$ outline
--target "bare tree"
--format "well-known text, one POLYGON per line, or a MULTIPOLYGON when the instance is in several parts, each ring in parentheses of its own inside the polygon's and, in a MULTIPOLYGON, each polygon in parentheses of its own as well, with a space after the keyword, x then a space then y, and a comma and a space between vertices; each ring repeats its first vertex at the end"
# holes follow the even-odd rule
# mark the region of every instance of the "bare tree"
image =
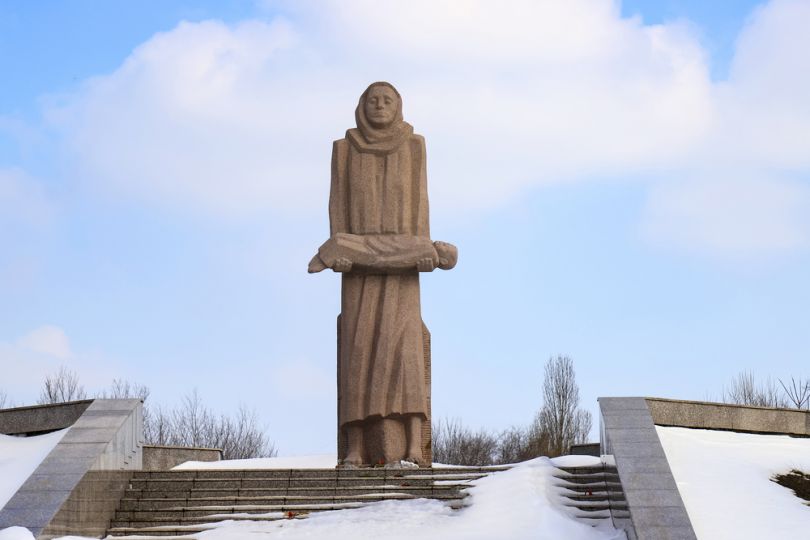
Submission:
POLYGON ((516 463, 532 459, 539 456, 548 455, 549 451, 549 436, 540 427, 539 423, 536 419, 532 424, 527 427, 514 426, 502 432, 499 438, 496 462, 502 464, 516 463))
POLYGON ((4 390, 0 389, 0 409, 1 409, 5 408, 8 401, 8 396, 6 392, 4 390))
POLYGON ((752 372, 748 371, 743 371, 734 377, 729 388, 724 391, 723 401, 726 403, 764 407, 785 408, 788 406, 788 402, 781 394, 780 388, 769 378, 763 383, 758 384, 752 372))
POLYGON ((149 421, 145 428, 145 436, 148 444, 216 448, 222 448, 224 459, 240 459, 275 456, 277 452, 275 446, 260 427, 256 412, 241 406, 235 416, 217 415, 203 405, 196 388, 192 393, 184 397, 182 403, 177 407, 168 411, 160 408, 148 415, 149 421))
POLYGON ((78 374, 61 365, 57 373, 47 376, 45 380, 39 397, 38 404, 53 404, 86 399, 87 395, 83 387, 79 382, 78 374))
MULTIPOLYGON (((222 448, 224 459, 239 459, 275 456, 277 452, 275 446, 260 425, 255 411, 241 405, 235 415, 215 414, 204 405, 196 389, 184 398, 180 406, 168 410, 159 406, 154 408, 145 403, 151 392, 147 386, 121 379, 114 379, 110 387, 96 394, 97 398, 112 399, 139 399, 143 401, 144 435, 147 444, 159 445, 222 448)), ((62 366, 56 375, 47 376, 38 403, 57 403, 81 399, 85 399, 87 395, 76 374, 62 366)), ((0 409, 3 405, 5 393, 0 393, 0 409)))
POLYGON ((433 425, 432 435, 433 457, 435 462, 447 464, 472 466, 477 465, 489 465, 495 462, 498 445, 498 438, 482 429, 476 432, 464 427, 460 420, 456 419, 449 420, 444 419, 433 425))
POLYGON ((800 377, 798 380, 792 377, 791 376, 790 385, 787 384, 780 379, 779 382, 782 387, 785 394, 792 405, 797 409, 801 409, 810 410, 810 379, 803 381, 800 377))
POLYGON ((573 362, 569 357, 560 355, 555 358, 550 358, 545 367, 543 387, 543 405, 538 415, 539 430, 548 435, 548 456, 557 456, 568 452, 571 445, 586 442, 592 425, 591 413, 579 408, 579 391, 575 376, 573 362))
POLYGON ((109 389, 103 391, 97 394, 97 398, 108 399, 139 399, 145 402, 150 394, 150 389, 144 385, 121 379, 113 379, 112 383, 109 389))

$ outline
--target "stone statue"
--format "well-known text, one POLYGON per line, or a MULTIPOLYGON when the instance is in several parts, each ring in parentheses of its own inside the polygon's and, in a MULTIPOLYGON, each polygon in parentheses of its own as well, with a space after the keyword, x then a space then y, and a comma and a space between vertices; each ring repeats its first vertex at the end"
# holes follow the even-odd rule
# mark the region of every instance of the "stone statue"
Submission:
POLYGON ((361 96, 355 113, 357 128, 347 130, 345 138, 334 141, 329 206, 330 236, 309 264, 310 273, 330 268, 342 274, 342 299, 338 327, 338 417, 340 466, 348 467, 383 464, 393 466, 412 464, 429 466, 430 440, 423 440, 423 432, 429 433, 429 334, 421 319, 419 272, 429 272, 436 268, 449 269, 456 265, 457 249, 450 244, 430 240, 424 137, 414 134, 412 126, 403 121, 401 96, 390 83, 372 83, 361 96))

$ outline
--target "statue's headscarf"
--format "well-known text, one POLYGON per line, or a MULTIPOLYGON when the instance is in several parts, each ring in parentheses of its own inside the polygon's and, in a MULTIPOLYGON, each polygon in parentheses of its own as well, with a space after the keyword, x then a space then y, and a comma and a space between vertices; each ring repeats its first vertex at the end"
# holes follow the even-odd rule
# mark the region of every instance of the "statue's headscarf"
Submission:
POLYGON ((413 127, 403 120, 401 96, 394 86, 386 82, 374 82, 364 91, 359 100, 355 113, 357 128, 348 130, 347 137, 356 147, 362 151, 380 154, 387 154, 392 152, 402 144, 413 132, 413 127), (367 97, 371 89, 377 86, 384 86, 390 88, 397 97, 397 107, 394 119, 388 126, 381 128, 374 127, 366 116, 365 107, 367 97))

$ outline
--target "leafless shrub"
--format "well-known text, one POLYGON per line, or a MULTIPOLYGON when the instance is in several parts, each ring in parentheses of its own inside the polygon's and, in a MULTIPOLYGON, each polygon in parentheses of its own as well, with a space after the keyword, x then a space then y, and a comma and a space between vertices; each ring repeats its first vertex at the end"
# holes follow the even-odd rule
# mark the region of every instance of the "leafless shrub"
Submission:
MULTIPOLYGON (((243 459, 259 457, 271 457, 276 455, 276 448, 259 424, 256 412, 242 406, 234 416, 216 414, 205 406, 196 390, 184 398, 178 407, 168 410, 158 406, 147 405, 146 401, 150 394, 149 387, 121 379, 114 379, 110 387, 95 395, 100 399, 139 399, 143 401, 144 435, 146 444, 176 446, 190 446, 223 449, 223 459, 243 459)), ((86 399, 87 395, 76 373, 63 367, 55 375, 46 377, 39 401, 40 404, 86 399)), ((5 393, 0 392, 0 409, 5 401, 5 393)))
POLYGON ((788 402, 782 394, 780 389, 769 377, 764 383, 758 384, 752 372, 748 371, 743 371, 734 377, 729 388, 724 390, 723 402, 727 403, 765 407, 782 408, 788 407, 788 402))
POLYGON ((560 355, 555 358, 550 358, 545 367, 543 387, 543 394, 544 402, 537 419, 539 431, 548 435, 548 455, 553 457, 567 453, 571 445, 587 442, 592 423, 591 414, 587 411, 579 408, 579 391, 575 376, 573 362, 569 357, 560 355))
POLYGON ((53 404, 86 399, 87 395, 83 387, 79 382, 78 374, 61 365, 57 373, 47 376, 45 380, 39 397, 38 404, 53 404))
POLYGON ((145 436, 148 444, 161 445, 202 447, 223 449, 223 459, 240 459, 275 456, 277 452, 275 446, 260 427, 256 412, 241 406, 235 416, 217 415, 203 405, 198 393, 195 389, 191 394, 187 395, 179 406, 170 410, 159 408, 150 412, 148 421, 145 425, 145 436))
POLYGON ((139 399, 145 402, 150 394, 150 390, 147 386, 121 379, 114 379, 109 389, 104 390, 97 395, 98 398, 107 399, 139 399))
POLYGON ((463 426, 460 420, 456 419, 449 420, 444 419, 433 425, 432 433, 433 457, 435 462, 447 464, 472 466, 489 465, 495 462, 499 438, 483 429, 475 432, 463 426))
POLYGON ((782 387, 785 394, 790 403, 797 409, 801 409, 810 410, 810 379, 803 381, 800 377, 798 380, 792 377, 789 385, 779 379, 779 382, 782 387))
POLYGON ((532 459, 539 456, 548 455, 549 449, 549 435, 540 429, 539 423, 536 421, 527 427, 514 426, 500 433, 496 462, 502 464, 516 463, 532 459))

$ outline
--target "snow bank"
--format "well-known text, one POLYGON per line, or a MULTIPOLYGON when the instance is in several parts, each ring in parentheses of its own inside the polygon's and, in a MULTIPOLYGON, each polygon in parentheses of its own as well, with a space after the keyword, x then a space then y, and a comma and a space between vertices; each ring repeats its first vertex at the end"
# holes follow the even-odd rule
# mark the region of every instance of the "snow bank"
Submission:
POLYGON ((336 454, 323 454, 319 455, 284 457, 229 460, 210 462, 188 461, 176 466, 172 470, 226 470, 235 469, 239 470, 252 469, 300 469, 323 468, 335 468, 337 464, 336 454))
POLYGON ((16 526, 0 529, 0 540, 35 540, 35 538, 31 532, 27 528, 16 526))
POLYGON ((560 467, 586 467, 599 466, 603 463, 599 457, 581 455, 566 455, 550 459, 554 465, 560 467))
MULTIPOLYGON (((227 460, 212 462, 188 461, 174 467, 173 470, 228 470, 235 469, 239 470, 252 469, 324 469, 335 468, 337 464, 336 454, 321 454, 317 455, 249 459, 227 460)), ((459 467, 459 466, 434 463, 433 468, 459 467)))
MULTIPOLYGON (((63 437, 67 430, 65 429, 44 435, 29 437, 17 437, 0 434, 0 509, 5 505, 44 459, 63 437)), ((0 540, 10 540, 3 535, 0 540)), ((2 534, 17 534, 15 533, 4 533, 9 529, 5 529, 2 534)))
POLYGON ((702 540, 746 540, 810 538, 810 509, 790 490, 769 480, 774 474, 787 472, 794 468, 810 473, 810 440, 778 435, 763 435, 669 427, 656 427, 678 487, 698 538, 702 540))

